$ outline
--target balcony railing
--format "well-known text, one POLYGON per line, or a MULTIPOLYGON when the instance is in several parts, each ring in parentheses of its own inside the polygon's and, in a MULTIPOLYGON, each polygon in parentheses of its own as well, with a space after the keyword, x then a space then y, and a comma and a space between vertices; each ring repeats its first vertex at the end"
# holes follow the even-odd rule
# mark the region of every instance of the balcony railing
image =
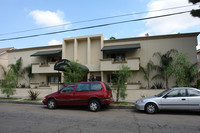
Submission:
POLYGON ((33 63, 32 66, 32 73, 58 73, 58 72, 54 70, 54 68, 55 62, 50 62, 47 64, 37 63, 33 63))
POLYGON ((107 59, 101 59, 100 62, 101 62, 100 67, 101 71, 115 71, 119 70, 121 65, 123 64, 129 67, 130 67, 131 72, 132 71, 136 71, 139 70, 139 65, 140 59, 139 57, 136 57, 132 58, 126 58, 125 60, 119 61, 113 61, 115 60, 111 58, 107 59))

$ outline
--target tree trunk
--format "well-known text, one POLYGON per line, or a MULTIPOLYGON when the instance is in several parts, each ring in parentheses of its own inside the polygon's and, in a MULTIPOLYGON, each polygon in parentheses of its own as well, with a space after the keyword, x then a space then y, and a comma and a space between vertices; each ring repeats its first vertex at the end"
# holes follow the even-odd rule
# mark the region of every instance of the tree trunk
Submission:
POLYGON ((166 89, 169 89, 168 83, 168 79, 166 77, 166 89))
POLYGON ((118 104, 119 96, 119 91, 120 87, 119 89, 120 78, 118 79, 117 90, 116 101, 118 104))

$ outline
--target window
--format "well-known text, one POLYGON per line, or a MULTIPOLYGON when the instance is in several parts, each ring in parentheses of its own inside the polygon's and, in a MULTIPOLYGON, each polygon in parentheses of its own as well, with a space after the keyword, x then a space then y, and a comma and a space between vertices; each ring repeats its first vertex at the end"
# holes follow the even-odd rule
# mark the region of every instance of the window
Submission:
POLYGON ((57 83, 61 81, 61 77, 59 76, 48 76, 48 83, 57 83))
POLYGON ((109 83, 113 82, 111 81, 113 80, 117 77, 113 74, 107 74, 107 82, 109 83))
POLYGON ((91 90, 93 91, 97 91, 102 89, 102 87, 101 83, 91 83, 91 90))
POLYGON ((101 76, 96 76, 96 81, 101 81, 101 76))
POLYGON ((60 60, 61 58, 61 56, 48 56, 47 58, 47 62, 55 62, 60 60))
POLYGON ((186 92, 185 89, 177 89, 175 90, 174 90, 168 93, 167 96, 168 97, 182 97, 186 96, 186 92))
POLYGON ((189 89, 188 90, 188 96, 200 96, 200 91, 189 89))
POLYGON ((77 92, 84 91, 90 91, 90 84, 88 83, 79 83, 81 84, 77 84, 76 90, 77 92))
POLYGON ((118 53, 116 54, 107 54, 107 58, 114 58, 114 61, 117 62, 121 61, 125 61, 125 53, 118 53))
POLYGON ((75 85, 69 85, 65 87, 60 91, 62 93, 73 92, 74 90, 75 85))

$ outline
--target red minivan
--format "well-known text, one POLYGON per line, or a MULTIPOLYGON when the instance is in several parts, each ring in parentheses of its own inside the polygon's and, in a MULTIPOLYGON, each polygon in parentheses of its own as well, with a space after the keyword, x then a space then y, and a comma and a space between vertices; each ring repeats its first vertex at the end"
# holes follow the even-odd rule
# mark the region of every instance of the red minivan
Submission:
POLYGON ((106 84, 102 82, 98 81, 93 81, 95 82, 82 82, 70 84, 64 87, 57 92, 51 94, 46 96, 43 102, 49 109, 53 109, 57 107, 57 105, 88 105, 89 110, 95 112, 97 112, 101 107, 101 105, 108 105, 113 102, 114 102, 114 100, 112 96, 112 92, 109 86, 106 84))

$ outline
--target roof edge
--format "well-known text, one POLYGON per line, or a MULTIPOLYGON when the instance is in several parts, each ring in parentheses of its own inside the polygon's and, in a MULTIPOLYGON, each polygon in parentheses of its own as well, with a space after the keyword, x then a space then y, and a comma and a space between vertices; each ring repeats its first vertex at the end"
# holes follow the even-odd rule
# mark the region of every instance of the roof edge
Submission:
POLYGON ((36 50, 48 48, 61 48, 62 46, 62 44, 60 44, 58 45, 46 46, 34 47, 28 48, 18 49, 14 49, 7 51, 9 53, 23 51, 36 50))
POLYGON ((184 33, 172 34, 162 35, 148 36, 138 37, 124 38, 117 39, 111 40, 104 40, 105 43, 112 43, 122 41, 131 40, 135 41, 140 40, 147 40, 160 39, 173 38, 188 37, 196 36, 197 37, 200 33, 200 32, 194 32, 190 33, 184 33))

